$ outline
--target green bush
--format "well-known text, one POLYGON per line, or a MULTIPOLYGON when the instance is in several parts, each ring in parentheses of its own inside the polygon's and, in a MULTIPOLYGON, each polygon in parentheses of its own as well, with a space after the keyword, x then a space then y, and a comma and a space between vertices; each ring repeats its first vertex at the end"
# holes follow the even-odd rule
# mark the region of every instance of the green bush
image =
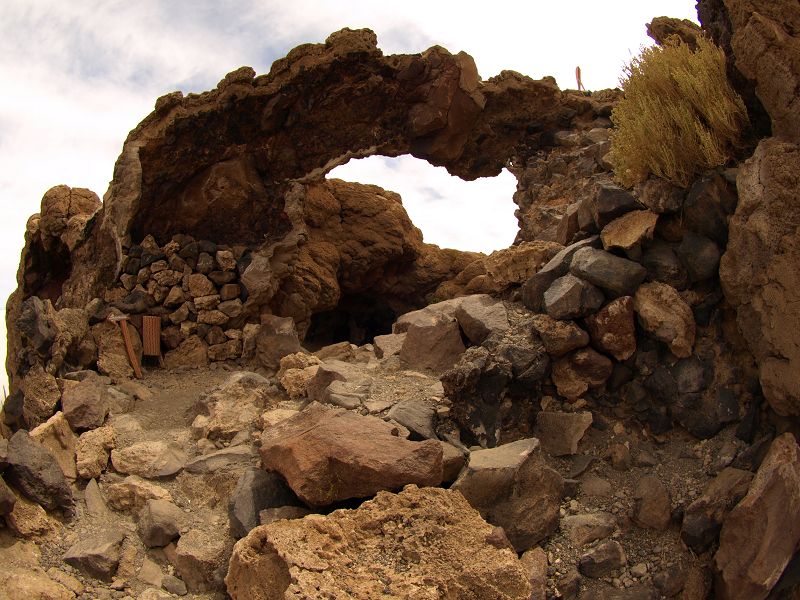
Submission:
POLYGON ((624 68, 624 76, 621 83, 625 95, 611 114, 615 127, 611 135, 611 150, 608 158, 614 169, 616 180, 630 188, 653 174, 685 188, 697 173, 725 163, 739 142, 742 129, 747 123, 747 114, 741 99, 731 87, 726 78, 724 53, 710 41, 701 38, 694 53, 686 44, 677 42, 646 48, 624 68))

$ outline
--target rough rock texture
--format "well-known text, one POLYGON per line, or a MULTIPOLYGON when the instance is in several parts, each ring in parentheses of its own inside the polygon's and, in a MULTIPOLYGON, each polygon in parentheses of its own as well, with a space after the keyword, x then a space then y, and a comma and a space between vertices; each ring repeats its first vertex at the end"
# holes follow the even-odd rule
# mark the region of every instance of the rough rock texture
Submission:
POLYGON ((765 599, 800 544, 800 449, 794 436, 787 432, 775 439, 755 476, 745 497, 740 501, 723 522, 719 548, 714 558, 717 597, 723 600, 765 599))
POLYGON ((114 469, 121 473, 135 475, 147 478, 165 477, 173 475, 182 469, 186 461, 186 454, 181 450, 162 441, 144 441, 122 448, 118 448, 111 451, 111 461, 114 469))
POLYGON ((640 286, 634 297, 634 309, 643 328, 657 339, 667 344, 672 352, 679 357, 687 357, 691 355, 695 339, 696 324, 691 309, 680 296, 675 289, 668 285, 656 282, 652 282, 640 286))
POLYGON ((602 386, 611 375, 613 366, 609 359, 590 348, 581 348, 560 358, 553 364, 552 377, 559 394, 568 399, 577 399, 589 389, 602 386))
POLYGON ((525 570, 512 550, 487 543, 494 530, 458 493, 440 489, 409 486, 398 494, 382 492, 356 510, 338 510, 325 517, 312 515, 301 520, 283 521, 256 528, 236 544, 226 579, 227 591, 234 600, 259 600, 316 597, 321 589, 332 597, 346 597, 367 600, 387 595, 433 600, 444 597, 483 600, 528 600, 531 589, 525 570))
POLYGON ((535 437, 488 449, 471 452, 469 462, 451 489, 460 491, 467 500, 488 522, 502 527, 515 549, 520 552, 528 549, 552 533, 557 528, 559 504, 563 493, 563 480, 557 472, 547 466, 540 454, 539 442, 535 437))
MULTIPOLYGON (((497 175, 510 161, 521 165, 541 147, 551 143, 551 133, 573 121, 589 121, 608 110, 608 102, 560 91, 551 78, 535 81, 510 70, 481 82, 473 60, 463 52, 455 55, 438 46, 416 55, 383 56, 373 31, 344 29, 331 35, 324 44, 303 44, 273 64, 269 74, 258 76, 248 66, 231 73, 210 92, 185 97, 179 92, 165 95, 126 140, 103 205, 98 210, 96 199, 79 209, 66 247, 57 253, 47 252, 54 234, 63 235, 62 226, 51 227, 48 206, 29 228, 19 284, 22 292, 12 297, 9 314, 16 314, 22 301, 35 294, 67 307, 83 307, 93 298, 100 298, 125 269, 122 252, 151 234, 158 244, 165 244, 176 234, 247 246, 246 258, 236 264, 246 296, 239 319, 255 318, 263 312, 293 318, 302 337, 310 326, 313 315, 336 308, 341 300, 361 295, 381 298, 403 311, 422 304, 441 282, 452 278, 478 257, 423 244, 396 195, 375 187, 322 179, 329 170, 355 156, 412 154, 465 179, 497 175), (57 265, 45 273, 45 260, 57 265)), ((530 260, 509 261, 509 283, 518 284, 535 268, 530 260)), ((221 268, 218 280, 224 284, 231 257, 206 252, 221 268)), ((168 258, 141 255, 140 268, 168 258)), ((122 362, 110 364, 106 351, 99 362, 116 373, 122 362)), ((483 280, 491 284, 493 266, 487 264, 483 280)), ((171 289, 163 285, 155 297, 164 300, 171 289)), ((172 276, 158 275, 164 283, 172 276)))
POLYGON ((197 529, 191 529, 180 537, 175 549, 175 568, 185 583, 188 590, 194 592, 202 592, 221 588, 228 556, 230 552, 230 545, 227 538, 219 535, 218 532, 213 532, 197 529))
POLYGON ((259 523, 259 513, 266 509, 293 506, 299 503, 296 497, 286 485, 279 475, 256 468, 249 468, 241 475, 229 500, 228 510, 231 532, 235 538, 242 538, 259 523))
POLYGON ((341 409, 312 404, 302 412, 271 427, 262 434, 260 450, 263 468, 280 473, 300 499, 311 505, 326 505, 349 498, 367 497, 380 490, 398 489, 407 484, 438 485, 442 480, 442 448, 438 441, 412 442, 397 436, 396 426, 374 417, 366 417, 341 409))
POLYGON ((591 412, 566 413, 562 412, 542 411, 537 414, 537 433, 545 451, 554 456, 572 455, 577 453, 578 444, 588 428, 592 425, 593 418, 591 412))
POLYGON ((796 143, 800 141, 800 99, 797 94, 797 88, 800 83, 800 19, 796 4, 790 1, 748 0, 729 0, 725 2, 730 20, 732 34, 730 40, 736 66, 741 73, 755 84, 755 92, 771 119, 773 134, 796 143))
POLYGON ((44 423, 38 426, 30 432, 30 437, 47 449, 57 462, 67 480, 73 481, 77 478, 76 461, 76 445, 77 439, 63 413, 59 411, 44 423))
POLYGON ((123 532, 118 530, 107 530, 95 534, 79 541, 69 548, 63 558, 66 563, 93 577, 109 582, 117 569, 120 559, 120 548, 125 536, 123 532))
POLYGON ((729 242, 720 264, 720 278, 726 298, 737 309, 737 324, 759 366, 759 374, 764 395, 774 410, 783 415, 800 415, 800 348, 796 333, 800 328, 800 282, 797 265, 800 260, 800 205, 797 201, 797 173, 800 169, 800 147, 773 139, 761 141, 753 156, 740 169, 737 179, 739 202, 730 224, 729 242))
POLYGON ((41 445, 33 440, 25 430, 19 430, 10 438, 8 446, 8 467, 5 473, 6 479, 29 498, 50 510, 62 507, 68 514, 73 510, 74 502, 72 491, 60 467, 52 455, 41 445))
POLYGON ((634 312, 633 299, 629 296, 624 296, 611 301, 596 313, 587 317, 586 324, 593 343, 600 350, 609 354, 618 360, 623 361, 631 357, 636 350, 636 329, 634 319, 634 312))
POLYGON ((659 45, 663 45, 675 36, 682 41, 694 49, 696 46, 698 37, 702 36, 702 31, 697 24, 687 19, 679 19, 664 16, 654 18, 651 22, 647 24, 647 32, 648 36, 655 40, 659 45))

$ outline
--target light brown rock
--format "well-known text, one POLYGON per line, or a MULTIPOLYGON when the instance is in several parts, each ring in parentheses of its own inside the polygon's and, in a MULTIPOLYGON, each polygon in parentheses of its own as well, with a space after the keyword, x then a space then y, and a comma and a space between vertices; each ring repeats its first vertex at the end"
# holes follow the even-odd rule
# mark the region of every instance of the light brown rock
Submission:
POLYGON ((617 524, 617 519, 612 514, 604 512, 599 512, 595 513, 587 513, 572 515, 568 515, 561 519, 560 524, 560 528, 574 545, 579 548, 594 541, 606 538, 614 532, 617 524))
POLYGON ((671 515, 671 501, 669 492, 663 483, 656 476, 648 475, 638 481, 633 495, 634 501, 633 518, 634 522, 641 526, 658 530, 664 530, 669 526, 671 515))
POLYGON ((44 509, 38 504, 29 500, 23 496, 17 495, 12 511, 5 516, 6 523, 14 533, 23 538, 29 538, 47 535, 58 530, 59 524, 56 520, 48 516, 44 509))
POLYGON ((587 411, 570 413, 564 412, 542 411, 537 414, 537 427, 536 431, 544 450, 553 456, 561 456, 577 454, 578 445, 583 436, 593 422, 592 413, 587 411))
POLYGON ((211 391, 201 401, 207 407, 208 415, 201 420, 202 426, 197 428, 201 435, 209 439, 230 441, 237 433, 254 429, 262 412, 270 405, 275 394, 269 381, 256 373, 243 371, 232 374, 218 387, 211 391))
POLYGON ((626 250, 641 246, 642 242, 652 238, 658 218, 658 215, 648 210, 638 210, 629 212, 606 225, 601 232, 601 239, 604 249, 618 248, 626 250))
POLYGON ((70 600, 76 597, 72 591, 60 583, 52 579, 39 567, 29 569, 18 567, 4 567, 0 574, 0 600, 24 599, 39 600, 70 600))
POLYGON ((61 401, 63 413, 73 430, 78 431, 96 428, 102 425, 109 411, 109 393, 106 385, 94 378, 90 378, 77 382, 66 380, 63 383, 64 388, 61 401))
MULTIPOLYGON (((123 381, 134 377, 134 372, 129 360, 119 324, 106 321, 93 325, 91 332, 98 350, 97 368, 100 372, 109 376, 114 382, 123 381)), ((128 330, 136 359, 141 363, 142 352, 141 339, 136 328, 128 325, 128 330)))
POLYGON ((548 562, 546 553, 542 548, 537 546, 523 553, 519 560, 527 571, 529 581, 531 585, 531 591, 530 600, 546 600, 548 562))
POLYGON ((319 358, 313 355, 304 353, 295 353, 283 357, 280 361, 280 368, 276 376, 285 390, 289 394, 290 398, 300 398, 306 396, 306 387, 309 381, 314 377, 321 362, 319 358))
POLYGON ((182 367, 198 367, 207 365, 209 361, 208 354, 208 346, 198 335, 190 335, 175 349, 168 352, 164 355, 164 360, 166 368, 171 369, 182 367))
POLYGON ((42 424, 31 430, 30 437, 47 448, 55 459, 67 479, 73 481, 77 478, 78 473, 76 467, 76 453, 77 439, 63 413, 59 411, 42 424))
POLYGON ((554 363, 551 375, 559 394, 571 400, 581 397, 588 389, 602 386, 610 376, 612 372, 612 364, 609 359, 590 348, 581 348, 561 358, 554 363))
POLYGON ((432 600, 444 597, 480 600, 529 600, 531 589, 526 570, 510 549, 500 549, 486 542, 494 531, 458 493, 442 489, 408 486, 399 494, 381 493, 355 510, 338 510, 327 516, 309 516, 302 520, 282 521, 255 528, 235 546, 226 581, 227 591, 234 600, 257 600, 316 597, 321 589, 335 597, 369 600, 387 595, 386 587, 394 597, 432 600))
POLYGON ((229 537, 219 535, 219 532, 210 532, 199 529, 191 529, 180 537, 175 550, 176 559, 174 565, 181 578, 185 583, 188 590, 192 592, 201 592, 222 589, 231 547, 229 537))
POLYGON ((261 438, 261 455, 263 468, 281 473, 295 493, 307 504, 321 506, 349 498, 367 497, 381 490, 399 489, 406 484, 437 485, 442 481, 442 448, 437 440, 413 442, 397 436, 396 427, 378 418, 360 415, 341 409, 328 407, 314 403, 296 416, 280 422, 264 431, 261 438))
POLYGON ((68 564, 92 577, 109 582, 116 571, 120 561, 120 548, 126 535, 120 530, 110 529, 98 532, 82 538, 68 549, 64 555, 63 560, 68 564))
POLYGON ((718 550, 714 557, 716 576, 715 589, 719 600, 761 600, 767 597, 800 543, 800 449, 792 433, 785 433, 774 440, 755 476, 746 495, 729 514, 723 523, 718 550))
POLYGON ((201 297, 215 295, 217 292, 216 288, 212 282, 202 273, 193 273, 188 276, 186 280, 186 286, 189 297, 193 299, 201 297))
POLYGON ((114 429, 110 425, 85 432, 79 437, 77 445, 77 472, 83 479, 92 479, 98 477, 106 469, 109 458, 109 452, 116 447, 116 437, 114 429))
POLYGON ((486 294, 477 294, 463 297, 455 312, 455 317, 468 339, 474 344, 479 345, 492 334, 502 335, 510 328, 507 311, 502 301, 497 300, 486 294))
POLYGON ((609 354, 621 362, 627 359, 636 351, 636 334, 633 297, 624 296, 613 300, 602 308, 596 313, 586 318, 586 325, 595 347, 609 354))
POLYGON ((172 497, 168 490, 152 482, 146 481, 135 475, 131 475, 116 483, 102 484, 102 491, 108 505, 116 510, 126 512, 137 512, 151 499, 167 500, 171 501, 172 497))
POLYGON ((173 475, 182 469, 186 461, 186 453, 164 441, 144 441, 122 448, 118 448, 111 451, 111 461, 114 469, 120 473, 140 476, 146 478, 155 478, 173 475))
POLYGON ((641 326, 656 339, 667 344, 673 354, 678 357, 683 358, 691 356, 694 344, 696 324, 691 309, 681 297, 676 290, 669 285, 657 282, 652 282, 641 285, 634 296, 634 309, 638 316, 638 320, 641 326))
POLYGON ((589 335, 571 320, 557 320, 545 314, 535 314, 531 320, 534 331, 539 335, 546 350, 551 356, 558 357, 576 349, 586 346, 589 342, 589 335))
POLYGON ((22 381, 22 391, 24 395, 22 410, 22 415, 26 424, 31 429, 44 422, 52 416, 61 397, 61 392, 55 378, 37 365, 30 369, 22 381))
POLYGON ((797 185, 792 175, 800 170, 800 146, 768 139, 761 142, 753 155, 740 169, 737 179, 739 199, 735 214, 731 219, 727 249, 720 262, 720 279, 726 298, 736 308, 738 328, 756 359, 763 393, 772 408, 781 415, 800 415, 800 347, 797 343, 797 333, 800 329, 800 278, 797 267, 800 256, 800 205, 797 201, 797 185))

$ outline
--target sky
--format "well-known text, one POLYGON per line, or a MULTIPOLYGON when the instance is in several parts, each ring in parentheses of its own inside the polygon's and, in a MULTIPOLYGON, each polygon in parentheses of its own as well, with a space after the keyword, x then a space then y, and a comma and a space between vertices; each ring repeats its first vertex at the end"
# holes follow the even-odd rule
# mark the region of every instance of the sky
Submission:
MULTIPOLYGON (((89 188, 103 197, 125 137, 152 109, 156 98, 170 91, 199 92, 213 88, 224 75, 242 65, 252 66, 258 74, 267 73, 272 62, 300 43, 322 43, 329 34, 344 27, 374 29, 383 53, 418 53, 435 44, 472 55, 484 80, 507 68, 537 78, 552 74, 562 89, 575 88, 574 69, 580 64, 584 86, 590 90, 617 87, 623 64, 650 42, 644 24, 661 15, 696 20, 695 0, 579 0, 541 1, 405 0, 401 2, 297 0, 288 1, 264 0, 102 0, 1 0, 0 5, 0 163, 0 296, 4 299, 13 291, 26 220, 38 211, 42 195, 55 184, 89 188)), ((511 196, 516 183, 510 174, 466 183, 417 159, 373 157, 338 167, 331 176, 376 184, 400 193, 409 214, 428 242, 466 250, 489 252, 512 244, 517 228, 511 196)), ((4 363, 5 335, 1 330, 0 357, 4 363)))

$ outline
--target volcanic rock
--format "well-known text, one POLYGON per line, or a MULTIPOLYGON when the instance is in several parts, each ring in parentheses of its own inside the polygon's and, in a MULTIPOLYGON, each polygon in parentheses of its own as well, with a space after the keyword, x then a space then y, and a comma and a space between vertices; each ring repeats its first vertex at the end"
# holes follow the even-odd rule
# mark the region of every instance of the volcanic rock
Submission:
POLYGON ((63 508, 68 514, 72 512, 74 505, 72 491, 60 467, 50 452, 31 438, 25 430, 19 430, 10 439, 8 445, 8 467, 4 475, 7 480, 30 499, 40 504, 48 510, 63 508))
POLYGON ((686 508, 681 529, 681 538, 685 544, 698 553, 705 551, 714 541, 718 535, 725 518, 732 509, 746 494, 753 476, 751 472, 729 467, 722 470, 709 484, 700 496, 686 508))
POLYGON ((148 548, 165 546, 180 535, 181 524, 185 521, 185 516, 182 510, 167 500, 151 500, 146 503, 138 517, 137 529, 143 544, 148 548))
POLYGON ((582 348, 562 357, 553 364, 552 379, 558 389, 558 393, 568 399, 576 399, 583 395, 588 389, 602 386, 611 375, 612 371, 612 364, 609 359, 590 348, 582 348))
POLYGON ((622 296, 610 302, 596 313, 587 317, 586 325, 594 345, 600 350, 609 354, 618 360, 623 361, 632 356, 636 349, 636 331, 634 319, 634 306, 633 299, 629 296, 622 296))
POLYGON ((46 448, 58 463, 67 480, 73 481, 77 478, 76 461, 76 437, 69 425, 62 412, 59 411, 44 423, 33 429, 29 434, 32 439, 46 448))
POLYGON ((562 518, 560 522, 560 528, 574 545, 579 548, 594 541, 606 538, 614 532, 617 524, 617 519, 611 513, 599 512, 597 513, 588 513, 573 515, 569 515, 562 518))
POLYGON ((544 539, 556 529, 558 521, 558 513, 564 485, 561 476, 543 461, 539 448, 539 442, 535 437, 488 449, 471 452, 469 462, 451 489, 460 491, 471 505, 478 510, 487 521, 503 528, 510 541, 518 552, 524 551, 544 539))
POLYGON ((438 485, 442 479, 442 448, 437 440, 414 442, 397 437, 395 427, 383 420, 313 403, 300 413, 273 426, 262 433, 260 452, 264 468, 281 474, 298 497, 309 505, 322 506, 349 498, 367 497, 380 490, 398 489, 409 483, 421 485, 438 485))
POLYGON ((555 319, 570 319, 585 316, 595 311, 602 305, 604 298, 602 292, 596 287, 587 281, 571 274, 567 274, 556 279, 543 294, 543 306, 548 315, 555 319))
POLYGON ((570 272, 601 288, 613 297, 632 295, 646 276, 646 269, 639 264, 596 248, 583 248, 576 252, 570 265, 570 272))
POLYGON ((387 417, 406 427, 412 434, 411 439, 417 440, 430 439, 437 439, 435 428, 436 411, 434 407, 426 401, 413 399, 406 399, 397 403, 387 412, 387 417))
POLYGON ((124 512, 136 512, 142 509, 149 499, 172 500, 169 491, 153 483, 146 481, 135 475, 131 475, 117 483, 103 484, 102 491, 108 505, 116 510, 124 512))
MULTIPOLYGON (((119 324, 108 321, 104 321, 92 326, 91 332, 98 349, 97 367, 100 372, 109 376, 115 382, 123 381, 134 377, 134 371, 129 360, 119 324)), ((129 334, 136 359, 141 363, 142 352, 141 339, 136 328, 128 325, 129 334)))
POLYGON ((587 430, 591 425, 593 420, 591 412, 581 412, 571 413, 547 411, 540 411, 537 416, 537 432, 542 444, 543 449, 551 455, 556 456, 572 455, 577 453, 578 444, 587 430))
POLYGON ((640 249, 643 242, 652 238, 658 218, 658 214, 648 211, 635 210, 625 214, 606 225, 601 232, 601 239, 604 249, 619 248, 626 251, 630 251, 636 248, 640 249))
POLYGON ((256 342, 258 361, 268 369, 278 370, 280 363, 280 359, 287 355, 295 353, 301 350, 293 319, 279 317, 272 315, 261 315, 261 325, 256 342))
POLYGON ((792 433, 785 433, 774 440, 765 458, 753 479, 747 494, 725 518, 720 535, 719 549, 713 558, 717 576, 715 588, 719 598, 726 600, 762 599, 767 597, 800 543, 800 449, 792 433))
POLYGON ((443 317, 428 325, 410 325, 407 330, 405 339, 399 355, 402 360, 412 368, 440 372, 452 367, 458 360, 465 350, 458 323, 455 319, 448 319, 443 317))
POLYGON ((165 368, 174 369, 182 367, 201 367, 208 364, 208 346, 198 335, 190 335, 176 348, 168 352, 164 355, 165 368))
POLYGON ((367 600, 387 594, 408 598, 438 598, 443 592, 453 597, 481 600, 529 600, 531 589, 525 570, 511 550, 498 548, 486 542, 494 531, 458 493, 442 489, 408 486, 399 494, 381 493, 355 510, 338 510, 327 516, 309 516, 302 520, 281 521, 254 529, 235 545, 226 581, 227 591, 234 600, 253 600, 291 595, 314 597, 321 588, 332 594, 367 600))
POLYGON ((649 475, 640 479, 636 486, 633 496, 634 500, 633 521, 641 526, 659 530, 663 530, 668 527, 671 516, 671 502, 669 492, 661 481, 655 476, 649 475))
POLYGON ((496 300, 485 294, 476 295, 463 297, 455 312, 455 318, 469 340, 476 345, 480 345, 491 334, 502 334, 509 329, 507 311, 502 301, 496 300))
POLYGON ((69 548, 63 558, 64 562, 77 569, 95 578, 110 582, 117 569, 120 559, 120 548, 125 537, 124 532, 117 530, 106 530, 82 539, 69 548))
POLYGON ((591 195, 585 197, 581 203, 578 214, 579 224, 582 230, 588 231, 592 228, 596 231, 602 230, 608 223, 630 211, 641 207, 630 192, 608 181, 600 181, 595 184, 591 195))
POLYGON ((626 564, 627 559, 623 547, 616 541, 608 541, 597 546, 580 557, 579 565, 579 569, 582 574, 589 577, 596 578, 604 577, 608 575, 626 564))
POLYGON ((80 382, 64 381, 64 389, 61 400, 64 415, 74 431, 98 428, 102 425, 109 411, 107 388, 104 384, 94 378, 90 378, 80 382))
POLYGON ((684 236, 677 250, 677 254, 685 268, 691 282, 697 282, 717 276, 720 257, 720 252, 716 244, 708 238, 687 232, 684 236))
POLYGON ((800 285, 796 266, 800 257, 797 228, 800 223, 800 207, 796 201, 797 187, 789 175, 800 170, 800 147, 773 139, 761 141, 753 156, 740 168, 737 180, 739 203, 730 224, 730 239, 720 264, 720 278, 726 298, 736 308, 738 328, 757 361, 762 390, 771 407, 781 415, 800 415, 800 349, 796 342, 796 332, 800 330, 800 285))
POLYGON ((6 484, 1 475, 0 476, 0 516, 9 514, 13 509, 16 502, 16 497, 11 489, 6 484))
POLYGON ((536 314, 531 319, 533 328, 541 339, 547 353, 554 357, 558 357, 570 351, 586 346, 589 342, 589 335, 572 321, 558 320, 544 314, 536 314))
POLYGON ((200 415, 193 424, 193 428, 208 439, 230 441, 237 433, 254 429, 259 416, 270 403, 274 395, 273 385, 267 379, 255 373, 242 371, 232 374, 219 386, 208 393, 201 401, 209 416, 200 415))
POLYGON ((280 476, 257 468, 248 468, 242 473, 228 502, 228 512, 232 536, 238 539, 246 536, 248 532, 258 525, 260 512, 266 509, 298 505, 299 501, 280 476))
POLYGON ((674 355, 683 358, 691 355, 695 338, 695 321, 691 310, 674 288, 662 283, 652 282, 641 285, 634 296, 634 309, 637 314, 640 325, 655 338, 667 344, 674 355))

